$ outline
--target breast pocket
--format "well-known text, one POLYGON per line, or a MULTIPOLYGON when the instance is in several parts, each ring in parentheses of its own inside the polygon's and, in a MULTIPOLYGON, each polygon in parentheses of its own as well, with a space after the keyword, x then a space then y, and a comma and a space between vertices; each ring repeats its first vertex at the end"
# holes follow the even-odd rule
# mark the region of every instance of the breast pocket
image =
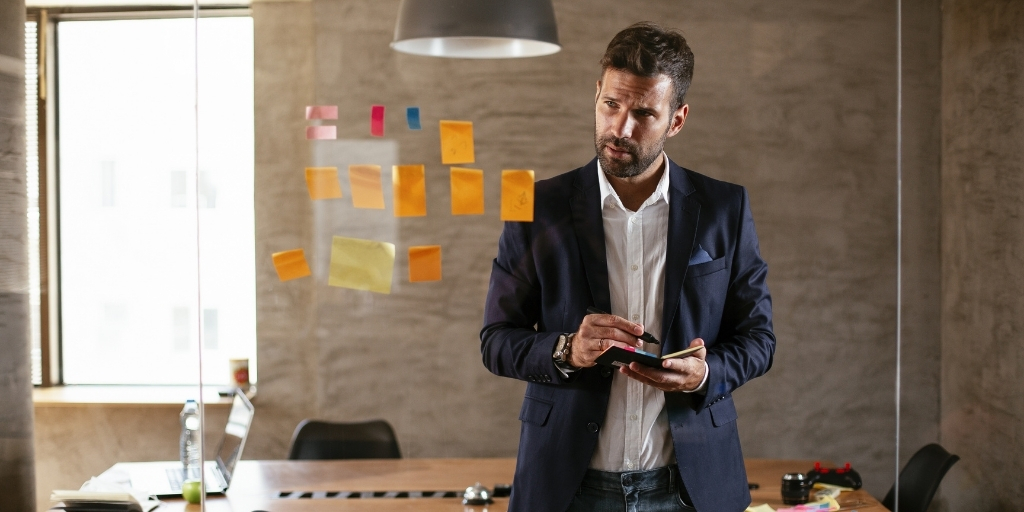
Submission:
POLYGON ((725 257, 720 257, 720 258, 704 263, 689 266, 686 275, 686 279, 690 279, 715 273, 724 270, 727 266, 727 261, 725 257))

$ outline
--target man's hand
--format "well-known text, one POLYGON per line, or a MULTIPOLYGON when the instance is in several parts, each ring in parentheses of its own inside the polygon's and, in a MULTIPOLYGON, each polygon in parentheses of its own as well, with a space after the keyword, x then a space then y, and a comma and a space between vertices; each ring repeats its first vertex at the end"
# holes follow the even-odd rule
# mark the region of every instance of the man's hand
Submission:
MULTIPOLYGON (((706 349, 701 349, 686 357, 669 359, 662 361, 662 369, 653 368, 634 362, 627 367, 621 367, 620 371, 624 374, 643 383, 667 392, 692 391, 696 390, 704 380, 706 349)), ((690 342, 689 347, 704 346, 704 340, 697 338, 690 342)))
POLYGON ((630 322, 624 318, 609 314, 590 314, 585 316, 573 340, 570 355, 570 365, 579 368, 594 367, 596 358, 604 351, 612 346, 628 347, 642 347, 643 342, 639 340, 638 336, 643 334, 644 330, 642 325, 630 322))

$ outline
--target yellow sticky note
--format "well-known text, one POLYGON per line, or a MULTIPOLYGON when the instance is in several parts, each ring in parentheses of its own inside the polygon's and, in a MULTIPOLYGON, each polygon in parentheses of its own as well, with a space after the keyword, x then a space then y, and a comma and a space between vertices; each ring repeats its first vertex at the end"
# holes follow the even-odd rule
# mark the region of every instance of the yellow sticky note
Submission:
POLYGON ((442 164, 456 164, 473 163, 475 159, 474 151, 473 128, 473 122, 441 120, 440 125, 442 164))
POLYGON ((381 179, 381 167, 377 165, 349 165, 349 172, 350 185, 353 197, 353 206, 357 208, 378 209, 385 209, 381 179))
POLYGON ((371 291, 386 294, 390 294, 395 256, 395 245, 390 243, 334 236, 332 242, 329 280, 328 284, 332 286, 371 291))
POLYGON ((343 197, 338 178, 337 167, 310 167, 305 169, 305 175, 310 198, 313 200, 337 198, 343 197))
POLYGON ((395 165, 393 169, 394 217, 426 216, 426 208, 425 171, 424 165, 395 165))
POLYGON ((452 167, 450 171, 451 195, 451 209, 452 215, 478 215, 484 213, 484 175, 482 170, 452 167))
POLYGON ((408 251, 409 261, 409 282, 436 281, 441 280, 441 248, 438 244, 429 246, 416 246, 410 247, 408 251))
POLYGON ((534 210, 534 170, 502 170, 502 188, 501 221, 517 221, 532 222, 534 210))
POLYGON ((763 504, 755 507, 753 506, 748 507, 744 512, 775 512, 773 508, 772 508, 767 504, 763 504))
POLYGON ((294 249, 271 254, 272 258, 273 264, 280 280, 285 281, 302 277, 308 276, 312 273, 305 258, 303 249, 294 249))

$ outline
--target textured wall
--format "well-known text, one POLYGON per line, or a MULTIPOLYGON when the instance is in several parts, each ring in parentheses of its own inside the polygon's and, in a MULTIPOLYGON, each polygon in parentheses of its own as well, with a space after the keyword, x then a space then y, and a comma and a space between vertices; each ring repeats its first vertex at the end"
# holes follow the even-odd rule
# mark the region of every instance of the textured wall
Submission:
MULTIPOLYGON (((563 50, 552 57, 508 61, 470 61, 431 59, 394 53, 388 48, 399 1, 315 0, 309 3, 263 2, 255 4, 257 51, 257 254, 261 408, 276 411, 258 418, 252 457, 283 457, 291 428, 302 415, 344 420, 383 417, 395 425, 405 454, 412 456, 513 455, 517 444, 522 384, 490 376, 480 365, 477 338, 490 263, 501 226, 497 214, 500 169, 531 168, 543 179, 583 164, 593 156, 593 94, 600 54, 614 33, 635 20, 650 19, 684 30, 698 57, 687 126, 667 150, 681 165, 749 187, 774 298, 779 349, 774 370, 737 393, 744 446, 749 456, 827 458, 859 466, 870 491, 882 495, 893 480, 895 291, 895 5, 885 0, 832 4, 784 2, 555 1, 563 50), (428 178, 428 217, 396 220, 386 211, 356 210, 349 205, 345 166, 363 163, 426 163, 428 178), (437 119, 474 120, 478 167, 486 170, 487 214, 480 217, 450 217, 446 167, 439 164, 437 119), (398 254, 393 294, 379 295, 329 287, 326 276, 331 234, 394 241, 398 254), (407 284, 405 251, 410 245, 442 244, 445 280, 437 283, 407 284), (346 199, 310 205, 301 170, 310 165, 339 165, 346 199), (312 103, 340 105, 339 141, 303 141, 302 106, 312 103), (315 274, 312 279, 278 283, 269 253, 304 246, 315 274), (368 112, 374 102, 388 106, 387 140, 369 140, 368 112), (401 117, 408 104, 422 107, 424 131, 408 132, 401 117)), ((908 90, 906 178, 908 273, 905 339, 909 353, 923 355, 909 360, 904 430, 916 445, 935 440, 937 416, 938 220, 938 13, 935 1, 908 6, 908 90)))
POLYGON ((1024 326, 1024 171, 1024 4, 1017 1, 943 1, 942 110, 942 188, 944 212, 942 222, 943 283, 942 320, 942 444, 963 458, 951 471, 941 491, 953 510, 1016 510, 1024 493, 1024 399, 1024 344, 1021 340, 1024 326))
POLYGON ((0 0, 0 355, 0 472, 0 480, 5 490, 0 506, 0 511, 30 511, 34 505, 33 421, 31 403, 31 366, 29 356, 28 297, 27 193, 25 176, 24 45, 24 27, 25 13, 23 0, 0 0))

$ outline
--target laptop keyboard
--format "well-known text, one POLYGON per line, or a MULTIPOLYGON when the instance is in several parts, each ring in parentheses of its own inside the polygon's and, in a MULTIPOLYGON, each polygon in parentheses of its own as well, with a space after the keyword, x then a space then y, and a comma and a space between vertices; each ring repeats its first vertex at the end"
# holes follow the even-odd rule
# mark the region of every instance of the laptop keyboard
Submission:
MULTIPOLYGON (((194 468, 188 472, 190 476, 186 477, 186 470, 183 468, 166 468, 166 474, 172 490, 180 490, 184 481, 189 478, 199 479, 199 475, 198 468, 194 468)), ((208 491, 220 491, 223 487, 223 482, 217 472, 212 470, 212 466, 207 465, 205 473, 206 485, 208 491)))

